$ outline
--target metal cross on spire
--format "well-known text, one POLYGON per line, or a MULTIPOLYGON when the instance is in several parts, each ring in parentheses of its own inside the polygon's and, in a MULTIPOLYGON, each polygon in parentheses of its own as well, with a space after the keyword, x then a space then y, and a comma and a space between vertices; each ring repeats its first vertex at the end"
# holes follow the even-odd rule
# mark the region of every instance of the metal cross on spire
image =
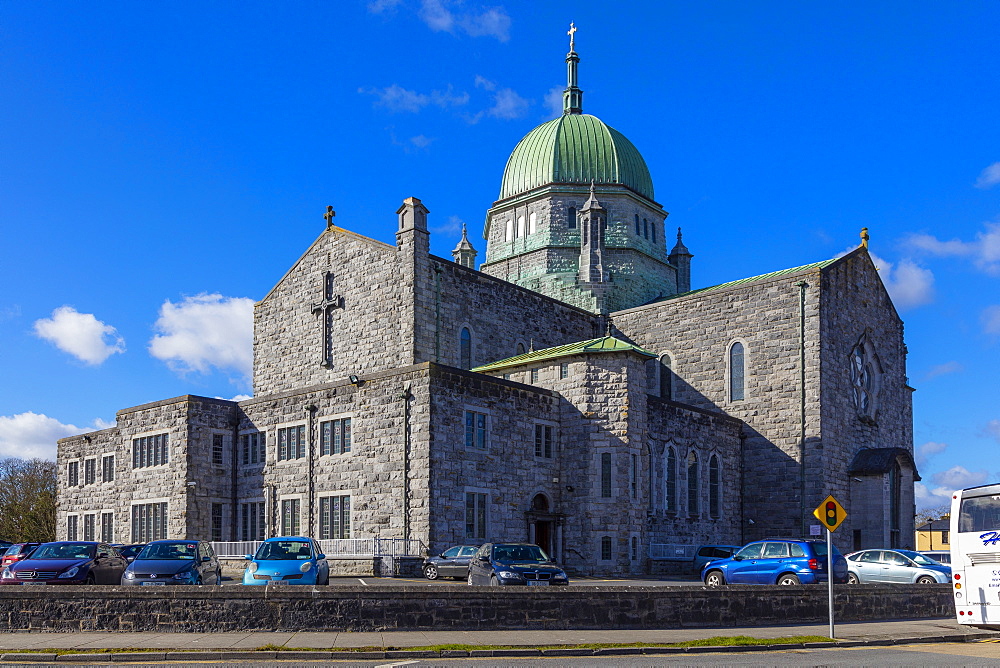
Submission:
POLYGON ((567 33, 570 37, 570 50, 571 52, 575 50, 575 32, 578 32, 574 22, 571 22, 569 31, 567 33))

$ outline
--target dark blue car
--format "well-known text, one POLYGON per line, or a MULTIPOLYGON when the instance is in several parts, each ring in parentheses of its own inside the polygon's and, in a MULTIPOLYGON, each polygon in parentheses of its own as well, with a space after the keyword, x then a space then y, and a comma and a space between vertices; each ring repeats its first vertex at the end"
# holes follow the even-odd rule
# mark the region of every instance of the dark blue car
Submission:
MULTIPOLYGON (((782 585, 815 584, 827 581, 827 546, 825 541, 775 538, 757 541, 747 544, 730 558, 711 562, 702 569, 701 577, 706 585, 714 587, 730 584, 775 584, 782 585)), ((834 583, 846 583, 848 576, 847 562, 834 546, 833 551, 834 583)))

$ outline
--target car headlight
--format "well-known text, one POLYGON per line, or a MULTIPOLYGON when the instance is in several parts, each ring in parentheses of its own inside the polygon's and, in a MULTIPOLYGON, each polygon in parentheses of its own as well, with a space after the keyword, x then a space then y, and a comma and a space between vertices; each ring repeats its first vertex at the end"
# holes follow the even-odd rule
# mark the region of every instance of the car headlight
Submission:
POLYGON ((174 574, 172 579, 182 580, 192 578, 193 572, 188 570, 184 570, 174 574))
POLYGON ((255 562, 251 561, 247 568, 247 569, 249 573, 254 573, 256 572, 258 568, 258 564, 255 562))
POLYGON ((299 570, 303 573, 305 573, 309 572, 313 565, 311 561, 306 561, 301 564, 301 565, 299 570))
POLYGON ((135 575, 133 571, 129 570, 127 570, 124 575, 125 578, 130 580, 135 578, 135 575))
POLYGON ((507 579, 521 579, 522 576, 519 573, 511 571, 499 571, 498 573, 499 577, 507 579))
POLYGON ((60 578, 71 578, 75 577, 80 570, 80 566, 75 566, 57 576, 60 578))
POLYGON ((563 580, 567 579, 567 576, 565 572, 557 572, 559 573, 554 573, 551 578, 553 580, 563 580))
POLYGON ((12 579, 14 578, 13 574, 10 570, 9 568, 4 568, 2 574, 0 574, 0 576, 4 579, 12 579))

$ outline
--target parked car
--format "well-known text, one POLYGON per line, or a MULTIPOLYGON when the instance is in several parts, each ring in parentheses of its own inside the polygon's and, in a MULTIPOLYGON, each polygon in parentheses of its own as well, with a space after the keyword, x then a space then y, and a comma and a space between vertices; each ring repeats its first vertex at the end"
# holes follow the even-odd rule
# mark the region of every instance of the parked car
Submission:
MULTIPOLYGON (((783 585, 814 584, 827 581, 827 547, 825 541, 776 538, 752 542, 743 547, 730 558, 709 563, 703 568, 701 577, 707 586, 719 586, 729 584, 774 584, 783 585)), ((833 546, 833 570, 835 583, 846 583, 848 576, 846 560, 833 546)))
POLYGON ((40 544, 29 557, 4 568, 0 576, 0 584, 119 584, 128 562, 109 544, 89 541, 58 541, 40 544))
POLYGON ((925 556, 941 564, 951 566, 951 552, 946 550, 942 551, 933 550, 935 551, 924 551, 920 553, 925 556))
POLYGON ((487 543, 480 547, 470 562, 468 572, 468 585, 480 584, 493 586, 510 585, 535 586, 558 585, 569 585, 568 575, 553 562, 539 546, 525 543, 505 543, 495 544, 487 543))
POLYGON ((157 540, 149 543, 145 547, 126 568, 121 581, 121 585, 142 585, 221 584, 222 579, 220 563, 210 543, 206 541, 180 540, 157 540))
POLYGON ((462 580, 467 577, 469 564, 479 547, 478 545, 463 545, 451 547, 439 555, 426 557, 423 563, 422 570, 425 577, 430 580, 435 580, 441 577, 451 577, 462 580))
POLYGON ((693 568, 694 573, 700 574, 705 566, 713 561, 729 558, 740 549, 740 546, 726 545, 702 545, 698 547, 692 560, 693 568))
POLYGON ((869 549, 847 555, 849 575, 848 580, 850 584, 889 583, 913 583, 922 584, 947 583, 951 581, 951 567, 940 563, 917 552, 909 550, 889 550, 869 549))
POLYGON ((140 544, 135 544, 125 545, 117 548, 120 554, 130 562, 139 554, 146 545, 144 542, 140 544))
POLYGON ((42 543, 30 542, 28 543, 16 543, 7 548, 0 559, 0 572, 4 567, 21 560, 29 556, 32 551, 42 543))
POLYGON ((291 537, 276 537, 268 539, 261 544, 254 555, 245 555, 249 563, 245 571, 243 581, 244 585, 281 584, 329 584, 329 566, 318 544, 313 539, 299 536, 291 537))

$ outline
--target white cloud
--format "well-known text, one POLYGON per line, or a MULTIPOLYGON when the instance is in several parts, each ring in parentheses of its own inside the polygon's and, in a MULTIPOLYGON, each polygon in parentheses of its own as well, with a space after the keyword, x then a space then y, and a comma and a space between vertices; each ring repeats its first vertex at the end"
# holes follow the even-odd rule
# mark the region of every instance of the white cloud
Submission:
POLYGON ((984 432, 989 436, 996 440, 1000 444, 1000 420, 992 420, 984 427, 984 432))
POLYGON ((950 361, 933 367, 924 375, 924 380, 929 380, 939 376, 957 373, 964 371, 964 366, 956 361, 950 361))
POLYGON ((449 7, 460 6, 461 2, 441 0, 423 0, 418 14, 421 20, 433 31, 454 33, 459 28, 471 37, 492 36, 502 42, 508 41, 510 36, 511 19, 503 7, 490 7, 471 12, 455 13, 449 7))
POLYGON ((455 94, 451 85, 444 91, 433 91, 428 94, 407 89, 394 84, 383 88, 358 88, 359 93, 373 95, 377 98, 375 105, 387 108, 391 112, 405 112, 416 113, 431 104, 443 108, 466 105, 470 99, 468 93, 455 94))
POLYGON ((975 188, 986 189, 1000 183, 1000 162, 996 162, 985 168, 980 174, 975 184, 975 188))
POLYGON ((448 218, 446 222, 439 226, 431 228, 431 233, 446 235, 457 235, 461 233, 462 226, 464 222, 459 216, 453 215, 448 218))
POLYGON ((957 239, 942 241, 931 235, 919 234, 909 237, 905 242, 912 248, 938 257, 969 257, 976 268, 990 275, 1000 276, 1000 223, 984 222, 984 229, 976 234, 976 240, 967 242, 957 239))
POLYGON ((987 479, 989 475, 987 471, 983 470, 979 471, 970 471, 960 465, 956 465, 945 471, 937 473, 932 476, 932 481, 937 485, 950 491, 956 490, 983 484, 987 479))
POLYGON ((434 140, 434 138, 429 138, 422 134, 409 138, 411 143, 418 148, 425 148, 431 144, 434 140))
POLYGON ((478 88, 482 88, 489 91, 495 90, 496 86, 496 83, 482 76, 477 74, 475 78, 474 85, 478 88))
POLYGON ((983 323, 984 333, 995 335, 1000 335, 1000 305, 993 305, 983 310, 981 317, 983 323))
POLYGON ((80 313, 70 306, 62 306, 53 310, 51 318, 37 320, 34 324, 34 331, 37 336, 52 343, 58 348, 91 365, 101 365, 110 355, 125 352, 125 342, 115 328, 99 320, 92 314, 80 313))
POLYGON ((161 307, 159 317, 154 327, 160 333, 151 339, 148 349, 151 355, 166 362, 171 369, 183 373, 191 371, 206 373, 213 369, 237 371, 247 377, 252 374, 253 318, 253 300, 246 298, 228 298, 218 294, 202 294, 186 298, 176 305, 168 299, 161 307))
POLYGON ((920 466, 923 466, 932 457, 937 454, 939 454, 948 448, 947 443, 935 442, 931 441, 923 444, 915 449, 916 458, 915 456, 916 463, 920 466))
POLYGON ((508 120, 523 117, 531 103, 530 101, 520 96, 513 90, 509 88, 504 88, 497 91, 494 96, 494 105, 486 113, 492 117, 508 120))
POLYGON ((902 310, 913 308, 933 301, 934 295, 934 277, 932 272, 919 266, 910 259, 905 258, 895 265, 871 253, 872 259, 879 270, 879 274, 896 307, 902 310))
POLYGON ((943 506, 950 505, 953 490, 941 487, 933 489, 928 488, 923 482, 916 482, 914 485, 915 503, 918 511, 931 508, 937 508, 943 506))
POLYGON ((64 424, 53 418, 32 412, 27 412, 9 416, 0 416, 0 457, 14 457, 26 459, 38 458, 54 460, 56 455, 56 441, 61 438, 82 433, 88 430, 69 424, 64 424))
POLYGON ((238 394, 229 399, 229 400, 234 402, 238 402, 254 398, 250 395, 244 394, 238 394))
POLYGON ((562 115, 563 111, 563 95, 564 91, 563 87, 557 86, 553 86, 544 97, 544 104, 552 117, 558 117, 562 115))

